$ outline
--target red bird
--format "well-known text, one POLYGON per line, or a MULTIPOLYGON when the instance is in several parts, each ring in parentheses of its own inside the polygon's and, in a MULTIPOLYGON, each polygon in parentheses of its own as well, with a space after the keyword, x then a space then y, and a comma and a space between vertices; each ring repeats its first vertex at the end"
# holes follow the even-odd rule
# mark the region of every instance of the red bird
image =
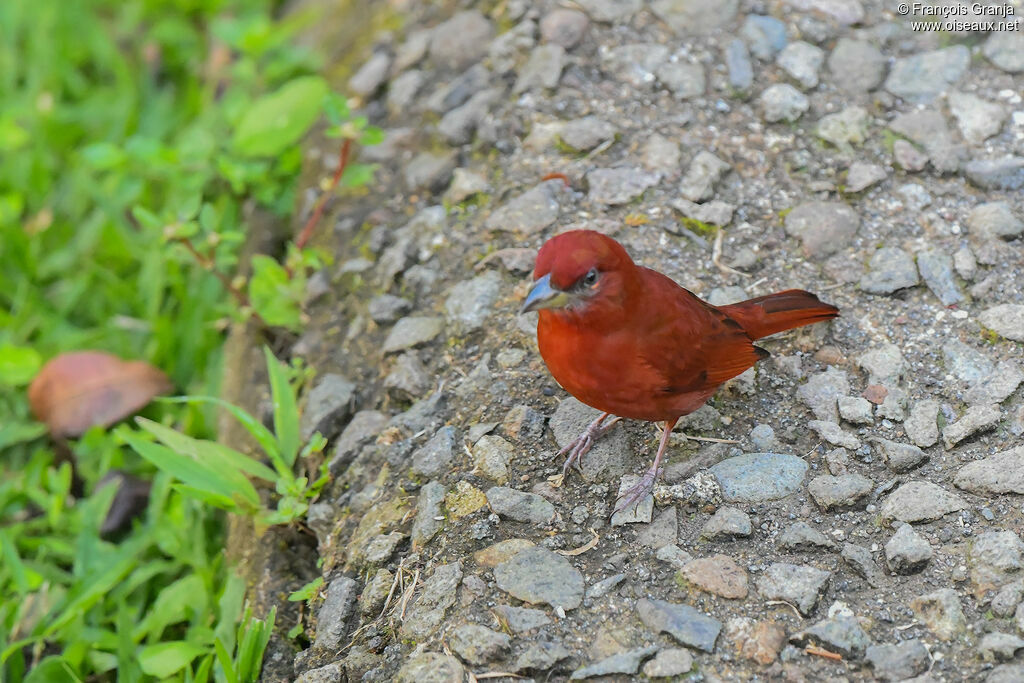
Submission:
POLYGON ((678 419, 700 408, 724 382, 743 372, 770 354, 752 341, 786 330, 838 317, 839 309, 802 290, 788 290, 721 307, 711 305, 657 271, 636 265, 619 242, 596 231, 578 230, 558 235, 545 242, 536 259, 533 284, 520 312, 540 311, 537 330, 540 354, 557 382, 578 400, 603 412, 580 436, 559 454, 567 454, 563 474, 589 450, 593 442, 623 417, 665 423, 655 461, 637 485, 625 493, 616 511, 643 499, 653 489, 670 434, 678 419))

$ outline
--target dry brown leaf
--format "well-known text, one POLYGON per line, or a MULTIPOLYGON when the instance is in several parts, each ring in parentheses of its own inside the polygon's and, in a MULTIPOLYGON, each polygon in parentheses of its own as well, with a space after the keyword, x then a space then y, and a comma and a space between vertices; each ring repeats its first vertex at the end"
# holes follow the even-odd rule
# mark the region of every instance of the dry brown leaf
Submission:
POLYGON ((36 418, 47 424, 52 434, 58 437, 72 437, 80 435, 92 426, 108 426, 134 413, 146 405, 156 396, 172 389, 170 381, 162 371, 142 361, 124 361, 109 353, 94 351, 83 351, 62 354, 52 359, 42 368, 29 387, 28 394, 30 407, 36 418))
POLYGON ((566 557, 576 556, 596 547, 599 541, 599 537, 592 527, 588 530, 594 535, 592 539, 582 546, 571 550, 557 550, 556 552, 566 557))

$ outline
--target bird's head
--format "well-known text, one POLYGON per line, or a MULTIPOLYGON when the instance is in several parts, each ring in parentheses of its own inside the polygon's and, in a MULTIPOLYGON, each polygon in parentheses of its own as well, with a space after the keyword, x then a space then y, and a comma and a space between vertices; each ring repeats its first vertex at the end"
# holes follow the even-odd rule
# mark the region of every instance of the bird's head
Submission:
POLYGON ((626 293, 635 265, 623 247, 611 237, 591 230, 577 230, 560 234, 548 240, 539 251, 535 265, 533 286, 523 303, 520 313, 545 309, 579 314, 593 310, 601 305, 619 302, 626 293))

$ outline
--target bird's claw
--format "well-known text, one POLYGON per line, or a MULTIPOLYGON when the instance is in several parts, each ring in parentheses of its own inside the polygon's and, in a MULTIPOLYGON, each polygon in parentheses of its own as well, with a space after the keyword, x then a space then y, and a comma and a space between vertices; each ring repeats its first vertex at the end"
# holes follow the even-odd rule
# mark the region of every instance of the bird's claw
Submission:
POLYGON ((652 493, 656 479, 663 471, 663 467, 656 470, 648 470, 640 479, 637 483, 621 494, 620 499, 621 502, 617 505, 613 513, 614 514, 639 503, 648 495, 652 493))
POLYGON ((558 452, 558 456, 567 456, 563 466, 562 477, 567 476, 571 467, 575 466, 576 470, 582 474, 582 458, 593 446, 596 440, 612 428, 621 418, 616 417, 606 424, 602 424, 606 416, 602 416, 593 422, 575 439, 558 452))

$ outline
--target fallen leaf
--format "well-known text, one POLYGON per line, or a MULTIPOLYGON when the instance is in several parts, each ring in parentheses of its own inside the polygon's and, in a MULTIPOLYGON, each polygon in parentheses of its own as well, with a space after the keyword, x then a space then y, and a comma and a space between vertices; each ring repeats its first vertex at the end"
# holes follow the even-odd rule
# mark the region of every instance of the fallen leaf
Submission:
POLYGON ((62 354, 54 358, 45 365, 29 386, 28 395, 31 412, 41 421, 46 423, 53 435, 59 437, 79 436, 92 426, 108 426, 134 413, 146 405, 156 396, 172 389, 170 381, 162 371, 142 361, 124 361, 111 354, 95 351, 82 351, 62 354))
POLYGON ((862 395, 863 397, 870 402, 876 405, 881 405, 885 400, 888 394, 888 390, 884 386, 876 384, 867 386, 862 395))

